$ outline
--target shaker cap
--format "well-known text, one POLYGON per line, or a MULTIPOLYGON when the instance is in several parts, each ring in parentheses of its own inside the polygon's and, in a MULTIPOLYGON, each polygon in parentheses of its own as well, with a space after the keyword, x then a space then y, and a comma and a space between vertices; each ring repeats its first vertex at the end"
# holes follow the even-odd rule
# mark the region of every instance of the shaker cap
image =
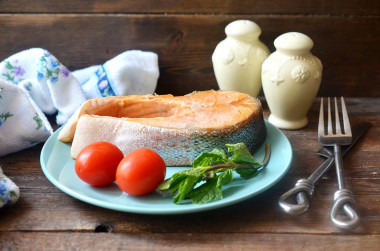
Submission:
POLYGON ((226 35, 232 37, 243 37, 249 35, 257 37, 261 34, 261 27, 254 22, 249 20, 237 20, 230 23, 226 26, 225 31, 226 35))
POLYGON ((306 35, 302 33, 296 32, 289 32, 283 34, 276 38, 274 42, 274 46, 279 50, 292 51, 307 51, 311 50, 314 44, 314 43, 311 38, 306 35))

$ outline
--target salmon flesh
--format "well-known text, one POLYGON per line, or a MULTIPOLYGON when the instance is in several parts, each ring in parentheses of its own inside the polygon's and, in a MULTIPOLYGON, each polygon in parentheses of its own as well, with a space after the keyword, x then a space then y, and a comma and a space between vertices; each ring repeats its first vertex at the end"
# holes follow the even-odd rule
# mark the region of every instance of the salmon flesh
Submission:
POLYGON ((263 143, 267 131, 263 117, 261 104, 259 100, 242 93, 230 91, 211 91, 194 92, 184 96, 160 95, 134 95, 122 97, 107 97, 88 100, 80 107, 61 130, 58 136, 59 140, 66 143, 72 142, 71 151, 71 157, 75 159, 81 150, 86 146, 97 141, 106 141, 117 145, 125 155, 138 148, 149 148, 157 152, 164 160, 167 166, 190 166, 192 162, 200 153, 213 150, 215 148, 225 149, 225 144, 232 144, 244 142, 252 152, 263 143))

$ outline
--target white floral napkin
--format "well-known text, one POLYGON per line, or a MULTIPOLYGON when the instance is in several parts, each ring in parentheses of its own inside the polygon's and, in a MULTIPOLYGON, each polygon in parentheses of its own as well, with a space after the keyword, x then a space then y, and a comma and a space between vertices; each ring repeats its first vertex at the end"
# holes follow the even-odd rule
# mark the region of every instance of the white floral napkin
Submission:
POLYGON ((35 145, 41 142, 43 142, 52 134, 53 130, 49 122, 42 111, 30 97, 28 92, 18 86, 0 79, 0 157, 4 155, 24 149, 35 145))
MULTIPOLYGON (((27 148, 44 141, 54 132, 45 114, 51 115, 55 113, 58 126, 64 124, 81 104, 88 99, 109 96, 123 96, 135 94, 151 94, 155 91, 159 74, 158 57, 155 53, 135 50, 127 51, 120 54, 101 65, 97 65, 71 72, 54 56, 47 50, 39 48, 32 48, 15 54, 0 62, 0 157, 27 148)), ((0 178, 0 201, 5 200, 1 191, 4 183, 0 178)))
POLYGON ((0 63, 0 79, 16 85, 25 90, 29 93, 30 97, 45 114, 53 114, 57 112, 57 124, 64 124, 71 115, 86 99, 81 87, 79 83, 66 67, 59 62, 54 56, 44 49, 34 48, 33 49, 25 50, 11 56, 0 63))
POLYGON ((0 168, 0 208, 6 205, 10 205, 15 203, 18 200, 20 195, 19 188, 15 183, 6 176, 4 174, 1 167, 0 168))

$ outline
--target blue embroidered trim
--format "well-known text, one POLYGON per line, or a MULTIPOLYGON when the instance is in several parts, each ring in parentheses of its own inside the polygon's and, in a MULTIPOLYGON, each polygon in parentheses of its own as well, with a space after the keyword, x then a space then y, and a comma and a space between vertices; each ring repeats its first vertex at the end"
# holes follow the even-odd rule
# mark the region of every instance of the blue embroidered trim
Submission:
POLYGON ((109 76, 111 77, 107 80, 109 80, 109 84, 112 89, 113 89, 115 96, 120 96, 120 94, 118 90, 117 86, 115 86, 114 81, 110 72, 109 71, 108 67, 105 66, 107 65, 104 65, 102 66, 108 77, 109 76))
POLYGON ((114 91, 110 84, 109 79, 108 81, 107 75, 103 66, 101 66, 95 73, 98 78, 98 82, 97 83, 98 89, 102 97, 112 96, 116 96, 114 91))

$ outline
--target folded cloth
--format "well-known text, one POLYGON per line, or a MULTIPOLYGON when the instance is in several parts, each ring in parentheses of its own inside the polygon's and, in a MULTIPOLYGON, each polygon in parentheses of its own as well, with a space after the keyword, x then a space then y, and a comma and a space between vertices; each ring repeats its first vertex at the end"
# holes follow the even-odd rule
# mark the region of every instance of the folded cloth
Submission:
POLYGON ((44 113, 51 114, 58 112, 57 119, 57 124, 64 124, 74 112, 86 99, 82 89, 78 81, 65 66, 60 63, 54 56, 44 49, 38 48, 27 49, 11 56, 0 63, 0 79, 13 83, 23 88, 29 92, 31 97, 44 113))
POLYGON ((49 122, 44 114, 29 96, 28 92, 19 86, 0 80, 0 156, 1 156, 27 148, 44 141, 52 134, 53 130, 49 122))
POLYGON ((61 125, 67 122, 76 109, 87 99, 109 96, 124 96, 134 94, 151 94, 155 91, 159 74, 158 61, 158 57, 155 53, 136 50, 125 51, 102 65, 91 66, 87 68, 71 72, 54 56, 46 50, 39 48, 34 48, 22 51, 11 56, 0 63, 0 79, 15 84, 28 91, 30 97, 45 114, 53 114, 57 112, 57 124, 61 125))
POLYGON ((72 72, 81 83, 87 99, 109 96, 115 96, 138 95, 151 94, 155 91, 157 80, 159 76, 158 63, 158 57, 156 53, 133 50, 120 54, 102 65, 89 67, 84 69, 72 72))
POLYGON ((19 188, 15 183, 6 176, 4 174, 1 167, 0 168, 0 208, 6 205, 14 204, 18 199, 20 195, 19 188))
POLYGON ((54 56, 46 50, 39 48, 32 48, 12 55, 0 63, 0 156, 27 148, 37 143, 43 142, 52 134, 52 129, 44 114, 52 114, 57 113, 57 124, 62 126, 82 103, 88 99, 109 96, 122 96, 134 94, 152 94, 155 90, 159 76, 158 63, 158 57, 155 53, 135 50, 124 52, 101 65, 97 65, 71 72, 54 56))

